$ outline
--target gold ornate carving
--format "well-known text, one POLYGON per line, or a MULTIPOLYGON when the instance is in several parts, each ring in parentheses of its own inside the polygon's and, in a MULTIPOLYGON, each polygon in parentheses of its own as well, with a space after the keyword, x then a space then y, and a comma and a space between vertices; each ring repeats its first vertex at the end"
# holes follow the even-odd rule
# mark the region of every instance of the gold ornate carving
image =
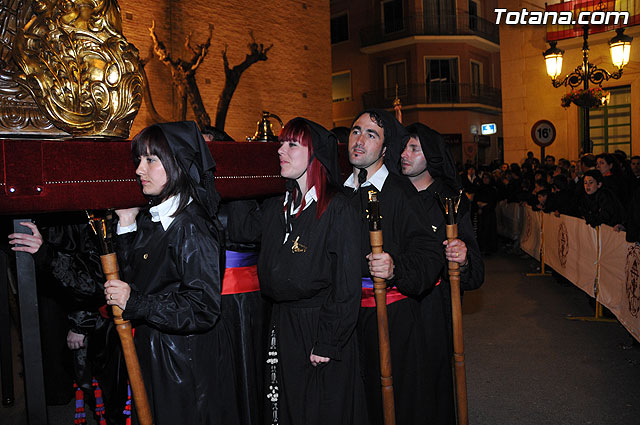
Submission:
POLYGON ((32 15, 31 2, 22 0, 3 0, 0 4, 0 134, 4 137, 11 137, 29 135, 35 135, 49 137, 57 137, 67 135, 61 130, 57 129, 41 111, 27 90, 19 85, 15 78, 19 71, 12 58, 12 48, 17 29, 23 27, 32 15))
POLYGON ((13 50, 14 58, 22 73, 15 79, 31 93, 35 101, 57 127, 75 136, 128 137, 130 127, 142 101, 143 85, 137 49, 123 37, 119 6, 115 0, 33 0, 32 5, 34 15, 16 34, 13 50))

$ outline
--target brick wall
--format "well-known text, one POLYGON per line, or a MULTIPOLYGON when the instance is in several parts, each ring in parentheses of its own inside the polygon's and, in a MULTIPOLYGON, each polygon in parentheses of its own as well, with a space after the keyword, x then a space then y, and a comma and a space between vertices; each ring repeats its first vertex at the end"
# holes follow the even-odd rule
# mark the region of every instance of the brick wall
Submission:
MULTIPOLYGON (((184 50, 185 36, 192 31, 192 44, 202 43, 207 39, 209 23, 215 26, 208 54, 195 75, 206 110, 214 124, 218 99, 224 85, 224 68, 221 52, 227 44, 230 66, 240 64, 248 52, 247 45, 251 39, 248 31, 252 30, 257 41, 266 45, 274 44, 266 62, 258 62, 244 72, 230 105, 224 130, 237 141, 253 135, 262 110, 276 114, 285 122, 296 116, 304 116, 330 128, 332 124, 331 81, 331 57, 329 15, 329 3, 324 0, 299 1, 295 0, 274 0, 267 2, 248 0, 172 0, 143 1, 137 0, 120 0, 124 36, 139 49, 142 58, 149 57, 152 43, 148 29, 155 19, 157 36, 170 50, 174 58, 190 59, 191 55, 184 50)), ((146 68, 154 104, 158 112, 168 120, 175 120, 176 102, 171 85, 170 70, 154 57, 146 68)), ((146 126, 153 123, 144 103, 131 129, 131 137, 146 126)), ((187 107, 187 119, 193 119, 193 112, 187 107)), ((274 121, 274 131, 279 132, 279 127, 274 121)))

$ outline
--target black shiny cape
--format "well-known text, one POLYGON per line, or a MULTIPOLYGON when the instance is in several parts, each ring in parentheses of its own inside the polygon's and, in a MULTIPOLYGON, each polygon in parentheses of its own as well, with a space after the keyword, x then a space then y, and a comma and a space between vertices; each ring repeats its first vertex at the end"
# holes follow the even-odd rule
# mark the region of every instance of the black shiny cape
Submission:
POLYGON ((135 343, 155 425, 191 424, 239 424, 232 353, 225 322, 220 321, 221 286, 219 264, 220 251, 219 236, 207 214, 197 203, 192 202, 178 215, 165 231, 160 222, 152 222, 149 213, 138 214, 138 231, 118 236, 118 251, 123 278, 131 287, 131 294, 122 317, 131 320, 136 328, 135 343))

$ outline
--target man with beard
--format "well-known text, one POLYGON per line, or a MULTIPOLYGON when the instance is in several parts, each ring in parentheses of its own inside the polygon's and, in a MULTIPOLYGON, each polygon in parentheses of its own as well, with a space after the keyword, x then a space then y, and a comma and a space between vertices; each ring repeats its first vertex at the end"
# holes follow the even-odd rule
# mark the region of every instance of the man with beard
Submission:
POLYGON ((408 137, 405 129, 389 112, 382 110, 367 110, 357 116, 351 128, 348 145, 348 153, 353 172, 344 184, 345 193, 360 214, 362 299, 357 328, 369 416, 372 424, 383 424, 383 417, 378 346, 378 330, 372 277, 385 279, 388 285, 387 302, 396 421, 399 425, 423 423, 429 412, 423 398, 429 386, 425 356, 427 344, 420 312, 420 298, 432 288, 445 263, 440 242, 444 237, 444 226, 435 233, 419 214, 420 201, 414 188, 398 171, 400 149, 408 137), (377 191, 382 219, 383 253, 371 254, 366 207, 370 190, 377 191))
MULTIPOLYGON (((419 301, 428 345, 425 358, 425 362, 428 367, 430 385, 423 401, 428 406, 429 416, 425 423, 444 425, 455 423, 455 413, 453 379, 451 365, 452 353, 451 294, 446 267, 442 267, 438 283, 419 301)), ((422 215, 433 228, 434 232, 446 228, 445 218, 438 201, 438 196, 451 197, 460 196, 460 186, 456 179, 455 164, 442 136, 438 133, 425 125, 417 123, 406 127, 411 136, 401 155, 402 172, 418 191, 422 204, 422 215)), ((462 197, 458 213, 458 231, 461 239, 454 239, 449 243, 444 235, 439 240, 445 247, 446 260, 460 263, 461 277, 460 281, 462 290, 476 289, 484 282, 484 266, 469 215, 469 204, 465 196, 462 197)))

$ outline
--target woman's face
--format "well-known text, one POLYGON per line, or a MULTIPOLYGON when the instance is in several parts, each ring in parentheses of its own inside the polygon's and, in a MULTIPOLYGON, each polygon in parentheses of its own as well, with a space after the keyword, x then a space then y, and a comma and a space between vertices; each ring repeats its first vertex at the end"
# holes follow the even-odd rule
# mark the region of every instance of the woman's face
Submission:
POLYGON ((603 176, 609 173, 612 167, 608 164, 604 158, 598 158, 597 160, 597 164, 596 168, 600 171, 603 176))
POLYGON ((593 194, 601 187, 602 183, 598 183, 593 177, 589 176, 585 176, 584 179, 584 187, 585 191, 588 195, 592 195, 593 194))
POLYGON ((301 145, 298 141, 283 141, 278 151, 282 177, 293 179, 297 179, 302 176, 307 168, 309 160, 308 157, 308 147, 301 145))
POLYGON ((147 150, 147 155, 142 155, 140 158, 140 162, 136 170, 136 174, 139 178, 142 188, 143 194, 150 196, 156 196, 161 193, 167 181, 167 175, 163 165, 159 158, 155 155, 150 155, 147 150))

